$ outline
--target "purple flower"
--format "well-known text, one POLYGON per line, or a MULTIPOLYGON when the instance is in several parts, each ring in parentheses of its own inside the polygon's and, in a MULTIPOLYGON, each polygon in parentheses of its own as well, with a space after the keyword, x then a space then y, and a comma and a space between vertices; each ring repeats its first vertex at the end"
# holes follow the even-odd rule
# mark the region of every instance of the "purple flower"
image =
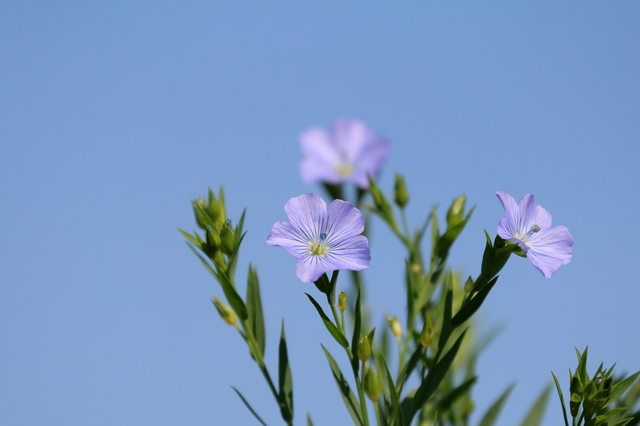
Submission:
POLYGON ((300 168, 303 181, 308 183, 319 182, 324 182, 336 184, 350 182, 365 190, 369 187, 367 175, 371 175, 375 180, 391 149, 391 143, 386 139, 373 133, 364 123, 352 119, 344 118, 335 121, 331 134, 322 128, 310 128, 300 135, 299 139, 305 159, 301 163, 300 168))
POLYGON ((290 222, 278 222, 274 224, 267 239, 267 244, 284 248, 297 259, 296 274, 303 282, 314 282, 325 272, 344 269, 359 270, 367 268, 370 263, 370 254, 367 237, 360 235, 364 229, 364 218, 360 211, 350 203, 342 200, 334 200, 327 206, 319 195, 310 193, 291 198, 286 204, 284 208, 290 222))
POLYGON ((497 232, 500 237, 519 245, 535 268, 548 278, 552 276, 559 267, 570 262, 572 257, 573 238, 565 226, 552 227, 552 217, 546 210, 534 202, 534 196, 530 194, 525 195, 517 205, 512 196, 505 191, 498 191, 496 194, 505 210, 505 215, 501 220, 498 226, 497 232))

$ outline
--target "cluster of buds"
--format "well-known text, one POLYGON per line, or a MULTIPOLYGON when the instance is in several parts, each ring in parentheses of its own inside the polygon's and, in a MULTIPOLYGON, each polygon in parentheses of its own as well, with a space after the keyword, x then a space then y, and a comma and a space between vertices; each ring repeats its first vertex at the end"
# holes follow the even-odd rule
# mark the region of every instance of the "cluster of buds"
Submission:
POLYGON ((226 217, 226 211, 223 191, 221 187, 217 198, 210 188, 208 192, 208 199, 204 199, 200 197, 192 201, 192 205, 197 225, 204 233, 204 239, 196 231, 192 236, 182 231, 180 232, 193 244, 198 248, 220 269, 226 269, 225 255, 229 258, 237 253, 242 237, 242 225, 244 214, 236 227, 232 226, 231 220, 226 217))
MULTIPOLYGON (((609 424, 608 420, 616 420, 616 424, 626 424, 625 419, 632 420, 624 415, 626 411, 626 407, 619 407, 606 411, 605 408, 618 400, 621 396, 635 381, 640 374, 639 372, 616 383, 612 374, 613 367, 607 370, 601 364, 595 374, 590 378, 586 371, 587 355, 587 348, 582 354, 576 349, 579 362, 574 374, 570 369, 570 394, 569 405, 571 416, 575 419, 585 419, 587 425, 592 425, 596 426, 609 424)), ((561 399, 562 395, 554 375, 561 399)))

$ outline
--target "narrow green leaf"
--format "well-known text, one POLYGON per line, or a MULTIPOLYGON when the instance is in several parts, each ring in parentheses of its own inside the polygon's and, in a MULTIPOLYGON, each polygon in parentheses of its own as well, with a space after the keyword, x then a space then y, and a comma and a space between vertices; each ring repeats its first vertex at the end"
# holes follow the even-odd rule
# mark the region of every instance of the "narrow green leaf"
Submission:
POLYGON ((359 291, 356 299, 355 310, 354 326, 351 345, 351 352, 354 356, 351 362, 352 369, 356 378, 358 376, 359 366, 359 359, 356 355, 360 337, 362 320, 361 315, 361 292, 359 291))
POLYGON ((346 407, 352 419, 356 425, 364 426, 362 413, 361 412, 359 402, 351 390, 347 381, 337 364, 333 358, 324 346, 322 346, 330 366, 335 381, 337 385, 346 407))
POLYGON ((391 375, 389 371, 385 360, 383 356, 380 359, 380 364, 384 371, 383 372, 386 378, 389 391, 389 394, 392 406, 392 411, 391 415, 394 426, 403 426, 404 424, 402 408, 400 404, 398 393, 396 391, 396 387, 394 383, 391 375))
POLYGON ((448 393, 443 396, 436 404, 436 411, 440 411, 450 409, 455 401, 469 391, 470 388, 474 385, 478 378, 474 376, 468 379, 459 386, 455 388, 448 393))
POLYGON ((243 396, 236 388, 232 387, 232 388, 237 394, 241 399, 245 405, 254 416, 263 426, 267 426, 266 424, 255 411, 243 396))
POLYGON ((188 246, 194 253, 199 259, 207 271, 219 282, 219 280, 218 276, 216 272, 211 266, 209 263, 202 255, 193 245, 188 244, 188 246))
POLYGON ((452 327, 458 327, 471 317, 480 307, 500 276, 495 276, 490 282, 485 285, 476 293, 474 297, 467 301, 453 318, 451 322, 452 327))
POLYGON ((633 384, 640 374, 640 371, 615 384, 612 388, 610 396, 608 401, 605 407, 612 403, 622 396, 623 393, 633 384))
POLYGON ((447 258, 450 248, 465 227, 469 220, 475 208, 476 207, 472 207, 464 219, 456 225, 447 230, 438 240, 438 257, 443 258, 447 258))
POLYGON ((176 228, 187 240, 200 249, 201 243, 197 238, 190 234, 178 228, 176 228))
POLYGON ((331 321, 324 312, 319 304, 315 300, 311 295, 305 293, 314 306, 318 312, 325 326, 330 333, 339 344, 345 348, 349 348, 349 344, 346 338, 342 333, 331 321))
POLYGON ((310 415, 311 414, 307 413, 307 426, 314 426, 310 415))
POLYGON ((543 390, 520 425, 521 426, 538 426, 541 424, 546 408, 551 390, 551 385, 547 385, 543 390))
POLYGON ((612 410, 602 415, 596 417, 596 424, 600 423, 612 416, 623 412, 627 410, 627 408, 625 407, 620 407, 612 410))
POLYGON ((503 406, 507 399, 515 384, 511 384, 505 391, 488 410, 481 421, 478 426, 490 426, 494 425, 500 413, 503 406))
POLYGON ((227 300, 238 316, 244 321, 248 320, 248 315, 246 307, 244 302, 233 285, 231 281, 227 275, 222 271, 218 271, 218 277, 224 293, 227 300))
POLYGON ((279 345, 279 396, 281 412, 282 416, 285 421, 290 422, 293 418, 293 407, 292 376, 289 363, 284 324, 284 319, 282 319, 281 334, 279 345))
POLYGON ((569 426, 569 423, 566 410, 566 407, 561 387, 557 378, 553 372, 551 372, 551 373, 553 377, 557 392, 558 392, 559 397, 561 404, 562 409, 564 418, 565 426, 569 426))
POLYGON ((445 297, 443 319, 442 328, 438 345, 438 354, 442 353, 449 338, 451 334, 452 330, 452 305, 453 301, 452 278, 452 273, 450 270, 447 275, 445 280, 447 292, 445 297))
POLYGON ((631 418, 628 418, 615 423, 611 426, 622 426, 626 425, 633 420, 635 419, 631 418))
POLYGON ((248 322, 259 349, 262 356, 264 356, 266 344, 266 334, 261 299, 259 282, 256 268, 249 265, 247 283, 247 308, 249 317, 248 322))
POLYGON ((401 394, 406 377, 407 379, 411 375, 416 366, 418 362, 422 357, 424 352, 424 348, 422 345, 418 345, 416 349, 407 362, 400 373, 397 379, 397 388, 398 394, 401 394))
POLYGON ((408 420, 409 424, 410 424, 416 414, 427 402, 447 373, 459 349, 463 339, 468 329, 466 329, 459 337, 447 354, 442 358, 440 362, 432 367, 426 377, 422 382, 415 395, 410 417, 408 420))

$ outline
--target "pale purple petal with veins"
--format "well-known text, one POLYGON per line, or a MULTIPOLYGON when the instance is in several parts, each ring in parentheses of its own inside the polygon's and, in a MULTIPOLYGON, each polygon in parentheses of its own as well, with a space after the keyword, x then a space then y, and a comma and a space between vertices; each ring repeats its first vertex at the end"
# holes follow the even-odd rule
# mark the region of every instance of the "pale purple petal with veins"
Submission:
POLYGON ((267 239, 267 244, 282 247, 299 260, 296 266, 296 274, 304 282, 315 282, 323 273, 341 269, 360 270, 367 268, 370 263, 370 255, 367 238, 359 234, 364 231, 364 219, 360 211, 351 204, 342 200, 334 200, 328 207, 318 194, 303 194, 289 200, 284 207, 290 222, 277 222, 273 227, 267 239))
POLYGON ((569 263, 572 258, 573 239, 567 228, 562 226, 552 228, 552 217, 547 211, 536 203, 532 194, 525 195, 518 204, 506 191, 498 191, 496 194, 505 210, 505 215, 499 223, 497 232, 500 237, 519 245, 531 263, 547 278, 551 277, 561 265, 569 263))

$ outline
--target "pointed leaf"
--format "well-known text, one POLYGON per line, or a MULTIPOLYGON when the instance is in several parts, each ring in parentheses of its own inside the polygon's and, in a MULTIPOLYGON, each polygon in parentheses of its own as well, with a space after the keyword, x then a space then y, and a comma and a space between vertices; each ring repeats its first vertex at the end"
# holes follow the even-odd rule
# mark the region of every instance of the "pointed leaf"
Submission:
POLYGON ((640 371, 615 384, 612 388, 610 396, 606 406, 607 406, 621 397, 624 392, 632 385, 640 374, 640 371))
POLYGON ((468 329, 467 328, 460 336, 446 355, 435 365, 430 370, 426 377, 422 382, 415 395, 410 417, 408 420, 409 424, 410 424, 416 414, 427 402, 431 396, 436 390, 448 371, 459 349, 463 339, 468 329))
POLYGON ((551 373, 553 377, 557 392, 560 400, 564 418, 565 426, 569 426, 569 423, 566 410, 566 407, 562 391, 559 382, 557 378, 553 372, 551 372, 551 373))
POLYGON ((199 248, 201 247, 201 243, 197 238, 190 234, 178 228, 176 228, 186 239, 194 245, 199 248))
POLYGON ((478 426, 490 426, 494 425, 500 413, 503 406, 507 399, 515 384, 511 384, 505 391, 488 410, 481 421, 478 426))
POLYGON ((612 416, 623 412, 627 410, 628 409, 624 407, 620 407, 612 410, 602 415, 596 417, 596 424, 600 423, 612 416))
POLYGON ((245 405, 254 416, 263 426, 267 426, 266 424, 254 410, 243 396, 236 388, 232 387, 232 388, 237 394, 241 399, 245 405))
MULTIPOLYGON (((362 321, 361 314, 361 292, 359 291, 356 299, 355 310, 354 328, 353 333, 352 339, 351 350, 352 354, 357 354, 357 350, 360 338, 361 326, 362 321)), ((357 356, 354 356, 351 362, 352 369, 354 373, 354 376, 358 377, 359 365, 359 360, 357 356)))
POLYGON ((292 376, 288 359, 288 355, 284 325, 284 319, 282 319, 281 334, 279 346, 279 396, 281 412, 282 416, 285 421, 290 422, 293 418, 293 403, 292 380, 292 376))
POLYGON ((395 426, 402 426, 404 425, 402 408, 400 404, 398 393, 396 392, 396 388, 392 378, 387 366, 386 362, 383 356, 380 359, 380 364, 383 369, 384 375, 387 381, 387 385, 389 390, 389 394, 392 406, 392 411, 391 416, 393 420, 395 426))
POLYGON ((487 296, 497 281, 500 276, 495 276, 490 282, 485 285, 476 293, 474 297, 467 301, 467 303, 463 305, 459 311, 453 318, 451 322, 452 327, 458 327, 471 317, 480 307, 487 296))
POLYGON ((446 278, 446 288, 447 290, 445 298, 443 320, 442 324, 442 328, 438 345, 438 354, 442 353, 449 338, 451 334, 452 328, 452 305, 453 301, 452 280, 452 275, 451 271, 449 271, 446 278))
POLYGON ((314 426, 310 415, 311 414, 307 413, 307 426, 314 426))
POLYGON ((261 299, 259 282, 256 268, 249 265, 247 284, 247 308, 249 317, 248 322, 259 349, 262 356, 264 356, 266 344, 266 336, 261 299))
POLYGON ((346 338, 342 333, 331 321, 324 312, 320 306, 311 295, 305 293, 314 306, 318 312, 325 326, 330 333, 339 344, 345 348, 350 347, 346 338))
POLYGON ((333 358, 324 346, 322 346, 330 366, 335 381, 337 385, 346 407, 352 419, 356 425, 364 426, 363 419, 358 400, 350 389, 348 382, 333 358))
POLYGON ((547 385, 543 390, 537 399, 527 415, 522 422, 520 426, 539 426, 542 422, 543 417, 545 412, 551 390, 551 385, 547 385))

